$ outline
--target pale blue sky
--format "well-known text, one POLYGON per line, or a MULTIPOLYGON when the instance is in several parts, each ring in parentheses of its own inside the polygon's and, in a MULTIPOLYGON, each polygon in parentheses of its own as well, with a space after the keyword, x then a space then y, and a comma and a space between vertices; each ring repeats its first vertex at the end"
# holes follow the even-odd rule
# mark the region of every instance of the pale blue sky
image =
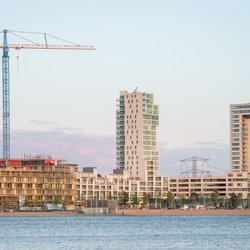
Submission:
MULTIPOLYGON (((158 130, 158 137, 162 150, 162 169, 170 168, 181 159, 202 152, 201 157, 209 157, 213 159, 212 165, 216 165, 226 169, 229 162, 228 146, 229 142, 229 103, 250 102, 250 75, 249 71, 250 61, 249 41, 250 37, 250 1, 244 1, 136 1, 52 1, 45 0, 41 2, 33 1, 14 1, 1 3, 1 10, 0 22, 3 29, 46 32, 81 44, 92 44, 98 49, 94 52, 44 51, 21 51, 19 62, 16 61, 17 52, 11 51, 11 131, 33 130, 38 131, 60 131, 83 134, 89 137, 103 136, 109 138, 115 135, 115 102, 120 90, 132 91, 138 86, 140 91, 146 91, 155 93, 155 100, 160 106, 160 126, 158 130), (175 156, 166 157, 167 152, 175 151, 175 156), (222 149, 214 152, 213 148, 222 149)), ((75 160, 85 164, 83 154, 71 159, 70 150, 60 154, 57 150, 49 152, 42 143, 41 150, 37 149, 37 153, 46 153, 75 160)), ((19 141, 20 151, 15 149, 16 142, 13 135, 12 157, 35 151, 31 144, 21 153, 22 145, 19 141)), ((19 42, 14 36, 9 36, 9 43, 19 42)), ((87 165, 101 164, 100 161, 86 161, 87 165)), ((35 141, 39 144, 39 135, 35 141)), ((61 147, 59 141, 57 147, 61 147)))

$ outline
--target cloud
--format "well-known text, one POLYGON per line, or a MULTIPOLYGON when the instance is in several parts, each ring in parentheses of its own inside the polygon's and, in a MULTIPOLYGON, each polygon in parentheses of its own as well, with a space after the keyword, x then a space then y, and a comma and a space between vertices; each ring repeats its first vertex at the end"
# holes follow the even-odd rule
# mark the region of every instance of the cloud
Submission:
POLYGON ((30 120, 29 123, 30 123, 37 126, 57 126, 57 123, 49 121, 39 120, 30 120))
MULTIPOLYGON (((57 129, 54 128, 50 130, 12 130, 11 139, 11 156, 17 158, 21 158, 25 155, 51 155, 53 158, 66 160, 69 162, 79 164, 79 171, 84 167, 98 167, 100 173, 111 173, 116 166, 115 159, 115 136, 93 135, 83 133, 78 131, 57 129)), ((211 159, 208 161, 210 167, 203 169, 206 170, 210 170, 213 175, 224 175, 227 170, 229 170, 229 145, 224 145, 222 142, 217 141, 213 142, 198 142, 192 145, 177 147, 171 147, 162 142, 158 143, 158 147, 160 152, 160 162, 161 174, 165 176, 178 176, 181 172, 186 170, 186 168, 180 166, 180 160, 194 156, 211 159)))
POLYGON ((83 167, 92 166, 96 166, 105 172, 111 172, 115 166, 115 138, 112 136, 88 135, 79 132, 65 131, 60 129, 56 130, 55 129, 46 131, 38 130, 13 130, 11 140, 11 154, 12 158, 21 158, 25 155, 50 155, 58 159, 64 159, 72 163, 79 163, 79 171, 83 167))

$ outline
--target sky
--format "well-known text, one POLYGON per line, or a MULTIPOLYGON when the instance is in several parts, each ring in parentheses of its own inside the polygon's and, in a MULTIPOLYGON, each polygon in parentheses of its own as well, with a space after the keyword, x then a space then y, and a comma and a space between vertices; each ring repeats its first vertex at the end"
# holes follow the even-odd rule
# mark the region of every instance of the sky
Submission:
MULTIPOLYGON (((250 2, 241 0, 202 1, 196 0, 121 1, 45 0, 41 3, 29 0, 15 1, 4 1, 1 5, 0 23, 3 29, 22 31, 44 32, 83 45, 90 44, 96 46, 96 51, 44 51, 32 50, 10 51, 11 77, 11 157, 23 157, 27 155, 51 155, 56 158, 62 158, 71 162, 79 163, 79 167, 97 166, 101 172, 110 173, 115 166, 115 102, 121 90, 133 91, 137 86, 140 91, 155 93, 155 102, 160 105, 160 125, 157 131, 161 162, 161 173, 165 175, 178 175, 183 169, 180 165, 180 160, 193 156, 208 158, 211 172, 215 175, 224 174, 229 168, 229 141, 230 137, 229 122, 229 104, 250 102, 250 70, 250 49, 249 45, 250 35, 250 2)), ((26 43, 9 33, 8 43, 26 43)), ((27 34, 26 38, 43 43, 42 36, 27 34)), ((49 43, 53 44, 59 42, 50 38, 49 43)))

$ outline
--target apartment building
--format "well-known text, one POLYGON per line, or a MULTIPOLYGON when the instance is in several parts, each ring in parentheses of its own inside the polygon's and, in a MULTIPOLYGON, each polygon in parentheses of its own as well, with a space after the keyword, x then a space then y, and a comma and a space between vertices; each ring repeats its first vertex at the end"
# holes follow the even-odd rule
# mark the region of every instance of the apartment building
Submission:
POLYGON ((231 167, 232 172, 248 172, 248 192, 250 192, 250 142, 249 138, 250 124, 250 103, 245 103, 241 104, 234 104, 230 105, 230 139, 231 167))
POLYGON ((242 173, 228 172, 226 176, 203 177, 174 177, 154 176, 152 181, 133 180, 129 175, 121 174, 112 174, 102 175, 98 173, 96 168, 83 168, 83 172, 77 172, 77 200, 108 199, 112 197, 117 201, 120 192, 127 192, 129 199, 135 195, 140 199, 142 199, 145 192, 153 198, 158 197, 167 198, 167 193, 170 192, 177 198, 181 196, 190 197, 192 193, 195 193, 202 197, 209 196, 216 191, 223 197, 229 197, 231 193, 240 194, 245 200, 247 197, 247 173, 243 172, 242 173))
POLYGON ((83 172, 77 172, 77 200, 102 199, 109 199, 109 197, 113 197, 116 201, 118 199, 119 193, 125 192, 128 193, 128 197, 130 198, 135 194, 139 199, 143 197, 144 193, 148 193, 152 197, 158 196, 161 197, 167 197, 169 177, 153 176, 151 181, 134 180, 136 179, 131 178, 130 174, 109 174, 103 175, 98 173, 96 168, 83 168, 83 172))
POLYGON ((159 124, 159 106, 154 103, 154 97, 152 93, 138 92, 137 91, 130 93, 126 91, 121 91, 119 99, 117 100, 116 123, 116 150, 117 170, 116 172, 122 171, 128 173, 133 179, 144 180, 152 176, 159 176, 160 172, 159 167, 159 153, 156 147, 156 129, 159 124))
POLYGON ((49 159, 44 159, 39 157, 21 160, 0 160, 0 208, 7 206, 11 208, 23 205, 23 197, 29 205, 41 206, 52 203, 56 200, 61 203, 74 204, 76 196, 75 175, 77 168, 77 164, 69 164, 64 161, 49 159))
POLYGON ((221 196, 225 197, 229 197, 231 193, 240 194, 245 198, 247 198, 247 173, 245 172, 238 173, 234 172, 229 172, 224 176, 215 176, 203 177, 205 176, 197 177, 176 177, 178 178, 170 177, 169 180, 169 191, 174 194, 175 197, 182 196, 189 197, 192 193, 196 193, 200 196, 210 196, 212 193, 217 191, 221 196))

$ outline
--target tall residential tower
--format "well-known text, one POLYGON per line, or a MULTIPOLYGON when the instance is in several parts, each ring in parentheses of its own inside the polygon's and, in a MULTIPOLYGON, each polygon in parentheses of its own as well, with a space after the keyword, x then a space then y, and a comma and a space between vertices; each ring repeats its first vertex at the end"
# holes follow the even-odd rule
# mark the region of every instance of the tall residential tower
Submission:
POLYGON ((120 97, 117 101, 116 126, 116 148, 117 170, 123 170, 129 174, 132 178, 145 180, 154 176, 159 176, 159 153, 156 148, 156 128, 159 124, 159 106, 154 103, 154 97, 152 93, 136 92, 129 93, 126 91, 120 91, 120 97))
POLYGON ((250 190, 250 133, 250 103, 245 103, 243 104, 232 104, 230 107, 230 125, 231 151, 230 149, 231 157, 231 170, 234 172, 248 172, 248 193, 250 190))

